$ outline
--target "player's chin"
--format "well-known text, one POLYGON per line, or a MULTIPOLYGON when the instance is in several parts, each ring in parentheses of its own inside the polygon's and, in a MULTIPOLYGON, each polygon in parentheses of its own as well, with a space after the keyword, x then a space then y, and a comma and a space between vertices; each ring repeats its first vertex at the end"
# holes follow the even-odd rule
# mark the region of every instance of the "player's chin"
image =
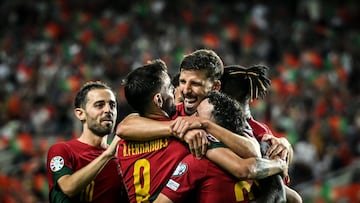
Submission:
POLYGON ((110 126, 105 126, 101 129, 101 133, 100 131, 99 134, 101 137, 105 137, 103 136, 108 135, 112 133, 113 129, 112 125, 110 126))
POLYGON ((191 115, 195 113, 196 112, 196 108, 189 108, 185 107, 185 112, 187 115, 191 115))

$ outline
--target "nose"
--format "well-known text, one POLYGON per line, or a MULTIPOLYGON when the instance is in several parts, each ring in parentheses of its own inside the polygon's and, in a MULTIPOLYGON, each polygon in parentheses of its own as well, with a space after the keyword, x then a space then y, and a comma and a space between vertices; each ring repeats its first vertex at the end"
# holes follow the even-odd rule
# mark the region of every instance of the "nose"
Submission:
POLYGON ((191 93, 192 91, 190 83, 185 83, 183 87, 182 91, 184 95, 191 93))
POLYGON ((104 111, 107 112, 112 112, 112 109, 110 104, 109 103, 106 103, 105 107, 104 105, 104 111))

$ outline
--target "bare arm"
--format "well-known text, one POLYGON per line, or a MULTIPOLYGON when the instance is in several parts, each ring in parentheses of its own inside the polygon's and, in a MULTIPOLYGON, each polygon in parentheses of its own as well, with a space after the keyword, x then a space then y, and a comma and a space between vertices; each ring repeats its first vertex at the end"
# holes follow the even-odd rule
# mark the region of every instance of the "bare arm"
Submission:
MULTIPOLYGON (((228 148, 215 148, 207 151, 206 155, 209 159, 217 164, 224 166, 223 168, 232 174, 240 180, 251 179, 261 179, 275 174, 282 173, 287 173, 287 167, 286 162, 280 159, 276 160, 268 160, 260 158, 253 158, 243 159, 239 157, 228 148)), ((160 193, 154 202, 155 203, 172 203, 173 201, 166 196, 160 193)))
POLYGON ((291 188, 285 185, 286 194, 286 198, 288 203, 301 203, 303 202, 302 198, 298 192, 291 188))
POLYGON ((201 122, 204 129, 209 133, 215 137, 227 146, 238 155, 243 158, 256 157, 261 157, 260 148, 259 144, 256 139, 252 138, 248 136, 241 136, 230 131, 204 118, 201 122))
POLYGON ((255 138, 251 138, 248 136, 241 136, 230 131, 214 123, 209 120, 204 118, 191 116, 192 117, 181 117, 177 118, 177 122, 173 122, 171 125, 173 133, 181 139, 183 139, 185 134, 189 131, 193 129, 197 129, 202 128, 208 133, 214 136, 242 158, 257 157, 261 157, 260 147, 259 144, 255 138))
MULTIPOLYGON (((138 114, 133 113, 129 115, 121 121, 117 127, 116 132, 117 135, 124 139, 130 140, 143 141, 164 137, 174 136, 177 134, 172 129, 171 125, 180 124, 182 120, 178 118, 172 121, 160 121, 149 118, 143 117, 138 114)), ((184 139, 184 137, 180 139, 184 141, 189 145, 190 152, 200 158, 205 154, 208 143, 206 137, 199 133, 192 133, 184 139), (201 151, 203 152, 201 155, 201 151)), ((175 137, 180 138, 179 135, 175 137)))
POLYGON ((79 170, 70 175, 65 175, 59 178, 57 182, 64 194, 71 197, 77 194, 89 184, 99 173, 107 163, 111 159, 114 157, 117 147, 118 143, 120 139, 118 136, 115 136, 112 142, 106 150, 99 156, 87 165, 79 170))
POLYGON ((153 139, 161 137, 166 137, 171 136, 170 121, 158 121, 150 118, 142 117, 138 114, 133 113, 129 115, 122 120, 118 125, 116 131, 117 135, 124 139, 141 141, 153 139))
POLYGON ((261 179, 273 175, 280 173, 287 176, 287 166, 286 162, 280 159, 266 160, 268 159, 258 158, 254 157, 245 159, 241 158, 229 149, 227 148, 214 148, 207 150, 206 154, 207 158, 217 164, 240 180, 251 179, 261 179))
POLYGON ((173 201, 166 196, 161 193, 160 193, 153 203, 173 203, 173 201))

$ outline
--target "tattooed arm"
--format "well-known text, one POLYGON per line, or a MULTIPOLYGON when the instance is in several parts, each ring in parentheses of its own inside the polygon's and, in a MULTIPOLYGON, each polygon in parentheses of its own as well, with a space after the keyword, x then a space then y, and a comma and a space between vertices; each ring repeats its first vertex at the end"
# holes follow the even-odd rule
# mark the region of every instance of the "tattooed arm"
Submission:
POLYGON ((273 175, 281 173, 283 175, 287 175, 288 170, 287 163, 279 158, 274 159, 270 160, 259 158, 254 157, 245 159, 241 158, 229 149, 219 147, 221 148, 215 148, 207 150, 206 154, 207 158, 217 164, 240 180, 251 179, 261 179, 273 175))

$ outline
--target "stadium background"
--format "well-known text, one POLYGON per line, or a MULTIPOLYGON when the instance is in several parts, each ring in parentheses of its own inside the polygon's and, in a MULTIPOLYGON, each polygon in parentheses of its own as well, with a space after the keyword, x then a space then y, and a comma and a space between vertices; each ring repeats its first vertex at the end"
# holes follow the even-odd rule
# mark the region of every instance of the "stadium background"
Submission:
POLYGON ((263 101, 255 101, 252 106, 254 117, 269 124, 277 135, 287 137, 295 148, 295 160, 290 170, 291 186, 298 190, 306 202, 359 202, 360 166, 359 160, 360 148, 360 122, 359 95, 360 91, 359 68, 360 41, 359 24, 360 20, 359 3, 355 1, 327 1, 315 0, 293 1, 255 1, 211 1, 181 0, 123 1, 97 0, 59 0, 49 1, 3 0, 0 4, 0 191, 0 202, 42 203, 48 202, 45 169, 46 152, 49 146, 57 141, 69 139, 79 134, 79 124, 72 116, 72 100, 75 92, 84 81, 99 79, 108 82, 119 94, 119 121, 131 111, 124 99, 120 85, 123 77, 133 68, 151 59, 160 58, 167 62, 170 73, 175 73, 183 55, 198 48, 209 48, 215 50, 226 64, 240 64, 244 66, 261 63, 270 66, 269 76, 272 80, 271 91, 263 101))

